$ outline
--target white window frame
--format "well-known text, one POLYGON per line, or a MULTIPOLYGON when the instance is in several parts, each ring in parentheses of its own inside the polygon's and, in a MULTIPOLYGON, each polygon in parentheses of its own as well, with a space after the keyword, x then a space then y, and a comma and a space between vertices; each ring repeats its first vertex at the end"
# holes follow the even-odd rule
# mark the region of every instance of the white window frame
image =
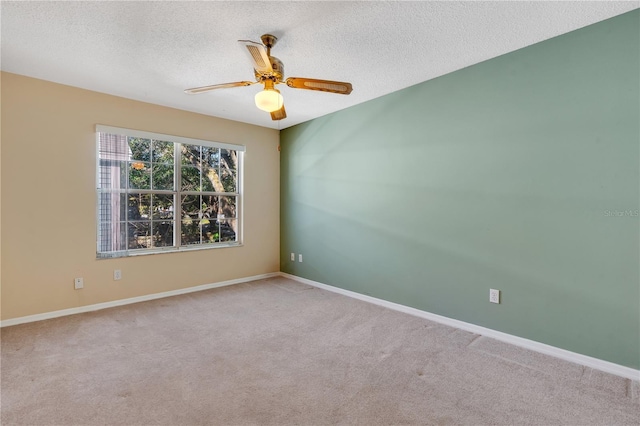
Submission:
POLYGON ((96 130, 96 257, 100 259, 132 256, 158 253, 179 252, 241 246, 243 242, 243 179, 245 146, 157 133, 116 127, 97 124, 96 130), (180 148, 181 144, 196 145, 237 151, 238 156, 236 188, 236 193, 221 193, 206 191, 206 195, 227 196, 231 195, 236 196, 236 218, 237 224, 236 241, 201 244, 182 245, 181 231, 182 221, 180 209, 182 195, 203 195, 201 191, 181 191, 181 173, 180 148), (100 252, 100 193, 121 193, 156 194, 167 195, 174 194, 174 213, 173 246, 149 248, 138 248, 116 251, 100 252), (100 133, 105 133, 132 137, 170 142, 174 143, 174 190, 136 189, 125 188, 117 190, 100 188, 100 133))

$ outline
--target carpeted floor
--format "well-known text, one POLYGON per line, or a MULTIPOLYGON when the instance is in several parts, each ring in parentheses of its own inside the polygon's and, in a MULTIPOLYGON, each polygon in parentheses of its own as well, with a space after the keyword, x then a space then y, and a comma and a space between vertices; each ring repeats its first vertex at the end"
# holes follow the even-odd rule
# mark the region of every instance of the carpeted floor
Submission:
POLYGON ((74 316, 4 328, 1 332, 1 425, 305 425, 338 424, 385 425, 407 424, 604 425, 640 423, 640 384, 510 345, 278 277, 259 281, 74 316))

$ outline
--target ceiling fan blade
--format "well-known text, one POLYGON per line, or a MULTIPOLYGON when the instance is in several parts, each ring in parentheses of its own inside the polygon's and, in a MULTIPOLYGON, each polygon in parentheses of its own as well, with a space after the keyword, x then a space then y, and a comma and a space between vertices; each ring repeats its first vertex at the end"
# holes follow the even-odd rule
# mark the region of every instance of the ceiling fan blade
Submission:
POLYGON ((271 117, 273 121, 281 120, 287 117, 284 105, 280 108, 280 109, 273 112, 271 112, 271 117))
POLYGON ((247 40, 237 40, 241 44, 246 48, 244 49, 249 55, 249 57, 253 64, 255 71, 260 74, 269 73, 273 71, 269 57, 267 53, 267 49, 264 45, 260 43, 247 40))
POLYGON ((213 90, 227 88, 246 86, 258 83, 257 82, 245 81, 240 82, 226 83, 213 85, 194 88, 186 89, 184 93, 191 94, 197 94, 213 90))
POLYGON ((292 88, 314 90, 347 95, 351 93, 352 89, 351 83, 325 80, 292 77, 291 77, 286 79, 286 85, 292 88))

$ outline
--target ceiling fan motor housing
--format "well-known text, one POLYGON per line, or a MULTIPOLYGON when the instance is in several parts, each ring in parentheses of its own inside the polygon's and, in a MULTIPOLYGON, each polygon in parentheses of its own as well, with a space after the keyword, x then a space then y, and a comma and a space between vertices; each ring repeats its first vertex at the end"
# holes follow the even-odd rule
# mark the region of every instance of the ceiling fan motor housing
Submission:
POLYGON ((284 71, 284 66, 281 60, 275 57, 271 56, 269 57, 272 71, 267 73, 260 73, 254 70, 257 81, 262 81, 266 79, 271 79, 275 82, 282 82, 285 74, 284 71))

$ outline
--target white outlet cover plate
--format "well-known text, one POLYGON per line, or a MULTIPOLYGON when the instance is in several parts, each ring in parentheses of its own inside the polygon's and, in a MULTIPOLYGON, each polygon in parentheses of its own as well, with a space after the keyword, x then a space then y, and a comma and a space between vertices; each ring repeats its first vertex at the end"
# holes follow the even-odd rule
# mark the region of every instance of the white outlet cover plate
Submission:
POLYGON ((500 303, 500 291, 495 289, 490 289, 490 299, 489 299, 491 303, 500 303))

